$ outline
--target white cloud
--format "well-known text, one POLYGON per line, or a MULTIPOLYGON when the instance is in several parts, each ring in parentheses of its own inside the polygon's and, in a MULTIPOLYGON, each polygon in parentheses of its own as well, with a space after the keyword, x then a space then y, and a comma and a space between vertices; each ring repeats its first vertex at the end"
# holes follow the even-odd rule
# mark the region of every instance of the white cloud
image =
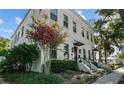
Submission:
POLYGON ((75 10, 79 13, 77 14, 80 14, 84 20, 88 20, 87 19, 83 13, 83 10, 79 9, 75 10))
POLYGON ((3 24, 4 23, 3 19, 0 19, 0 24, 3 24))
POLYGON ((22 20, 23 19, 19 17, 15 17, 16 23, 16 24, 20 24, 20 23, 22 20))
POLYGON ((0 29, 0 32, 7 33, 12 33, 14 31, 11 29, 0 29))

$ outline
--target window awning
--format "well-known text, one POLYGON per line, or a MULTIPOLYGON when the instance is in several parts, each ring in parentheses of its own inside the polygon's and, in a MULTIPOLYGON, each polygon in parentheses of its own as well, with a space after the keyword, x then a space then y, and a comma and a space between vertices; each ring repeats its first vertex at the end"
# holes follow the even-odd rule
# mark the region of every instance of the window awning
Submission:
POLYGON ((98 51, 98 49, 97 48, 93 48, 92 51, 98 51))
POLYGON ((75 39, 73 44, 77 46, 81 46, 85 44, 76 40, 75 39))

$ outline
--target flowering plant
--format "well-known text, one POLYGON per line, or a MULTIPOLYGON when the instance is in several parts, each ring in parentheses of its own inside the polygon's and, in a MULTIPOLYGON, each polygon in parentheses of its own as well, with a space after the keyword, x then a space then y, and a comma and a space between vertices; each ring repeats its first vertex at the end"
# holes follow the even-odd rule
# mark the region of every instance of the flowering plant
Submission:
MULTIPOLYGON (((67 33, 63 32, 62 31, 62 30, 57 23, 50 25, 48 25, 47 21, 34 20, 36 19, 33 17, 32 18, 34 22, 34 24, 31 24, 31 27, 34 29, 31 29, 35 31, 31 31, 27 30, 27 38, 30 40, 32 40, 36 42, 38 41, 41 46, 43 47, 45 46, 50 48, 54 48, 60 45, 60 44, 65 42, 65 38, 67 37, 67 33)), ((46 16, 45 14, 41 16, 44 18, 46 19, 44 20, 47 20, 48 16, 47 18, 47 14, 46 16)))
POLYGON ((48 19, 47 15, 43 14, 42 17, 44 19, 40 20, 37 20, 32 16, 33 23, 29 26, 33 29, 31 30, 27 30, 27 38, 31 41, 38 43, 38 45, 40 45, 42 51, 41 54, 41 60, 43 64, 44 62, 44 70, 45 72, 49 72, 50 65, 47 66, 47 63, 49 59, 49 53, 50 51, 48 50, 57 50, 57 46, 58 46, 63 43, 64 43, 67 36, 67 35, 68 34, 63 31, 62 30, 57 23, 53 24, 52 25, 48 24, 47 19, 48 19))

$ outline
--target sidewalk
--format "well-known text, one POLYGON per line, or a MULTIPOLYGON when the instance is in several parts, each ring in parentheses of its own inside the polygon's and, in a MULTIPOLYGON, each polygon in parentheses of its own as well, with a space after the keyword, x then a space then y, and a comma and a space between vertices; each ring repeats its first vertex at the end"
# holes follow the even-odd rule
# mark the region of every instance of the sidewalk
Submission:
POLYGON ((3 77, 2 79, 0 74, 0 84, 8 84, 8 83, 3 81, 3 77))
POLYGON ((118 68, 117 70, 113 70, 113 72, 109 74, 104 75, 98 79, 94 82, 91 84, 117 84, 120 79, 121 79, 124 74, 124 67, 120 67, 122 68, 118 68))

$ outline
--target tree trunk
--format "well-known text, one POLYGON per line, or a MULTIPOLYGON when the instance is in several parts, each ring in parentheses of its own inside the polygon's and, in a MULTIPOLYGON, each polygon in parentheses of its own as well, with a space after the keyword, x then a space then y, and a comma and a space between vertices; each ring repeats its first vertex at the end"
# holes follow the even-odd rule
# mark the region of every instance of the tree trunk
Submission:
POLYGON ((102 58, 101 52, 101 48, 99 46, 99 62, 103 62, 102 61, 101 57, 102 58))
POLYGON ((44 73, 49 73, 50 71, 50 66, 48 65, 50 65, 48 61, 49 61, 49 49, 44 47, 43 50, 43 57, 42 57, 44 60, 44 73))
POLYGON ((107 53, 106 46, 107 44, 105 39, 104 46, 104 54, 105 60, 105 64, 107 64, 107 53))
POLYGON ((26 64, 25 63, 21 64, 23 65, 23 68, 26 73, 26 64))
POLYGON ((104 57, 105 55, 105 62, 107 65, 107 53, 105 49, 104 53, 105 51, 104 57))
POLYGON ((48 63, 49 59, 49 49, 47 48, 45 49, 44 50, 44 56, 45 68, 45 73, 49 73, 49 68, 50 70, 49 65, 49 61, 48 63))
POLYGON ((40 55, 40 59, 41 69, 43 69, 38 71, 40 72, 45 72, 45 67, 44 63, 45 65, 44 54, 44 50, 42 45, 40 45, 40 51, 41 49, 40 55))
POLYGON ((42 67, 42 71, 45 73, 49 73, 47 63, 49 59, 48 51, 49 53, 49 50, 45 47, 46 46, 40 45, 41 52, 40 57, 40 59, 42 67))

